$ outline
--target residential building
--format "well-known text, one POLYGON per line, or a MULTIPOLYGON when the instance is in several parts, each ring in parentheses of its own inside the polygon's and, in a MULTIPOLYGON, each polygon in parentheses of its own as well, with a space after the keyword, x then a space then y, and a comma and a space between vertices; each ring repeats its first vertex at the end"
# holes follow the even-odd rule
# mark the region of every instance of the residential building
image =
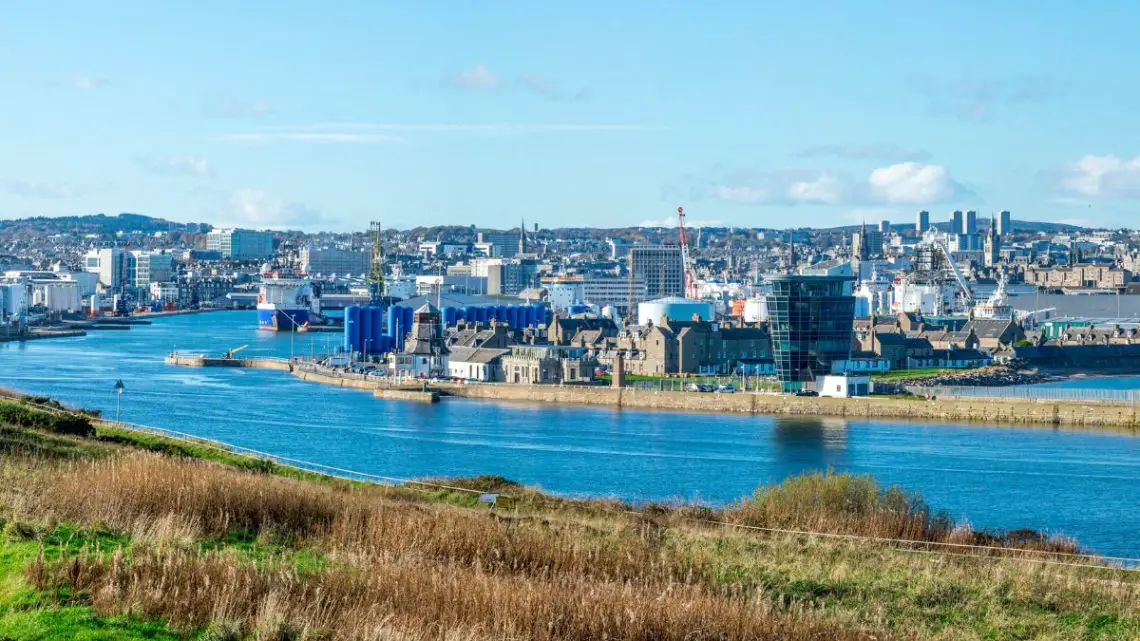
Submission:
POLYGON ((520 253, 520 247, 525 248, 525 235, 521 229, 504 231, 490 230, 478 232, 475 247, 476 251, 488 257, 509 258, 514 257, 520 253))
POLYGON ((371 267, 371 253, 366 250, 360 250, 336 248, 315 248, 308 246, 301 249, 299 255, 300 269, 303 274, 328 276, 334 274, 341 276, 367 274, 371 267))
POLYGON ((261 260, 273 256, 273 236, 271 232, 232 228, 220 228, 209 231, 206 237, 206 250, 219 252, 223 258, 233 260, 261 260))
POLYGON ((998 220, 997 235, 1003 237, 1012 233, 1013 229, 1010 210, 1002 210, 998 216, 998 220))
POLYGON ((977 212, 974 210, 968 210, 965 215, 964 226, 960 233, 967 235, 973 235, 977 234, 977 212))
POLYGON ((597 362, 586 354, 586 350, 578 347, 550 345, 520 345, 511 347, 510 353, 501 358, 502 368, 507 383, 532 385, 539 384, 588 383, 592 378, 597 362))
POLYGON ((501 360, 512 352, 508 349, 475 347, 461 347, 457 346, 451 348, 448 360, 448 371, 450 377, 484 382, 496 382, 505 380, 501 360))
POLYGON ((917 234, 921 235, 930 229, 929 211, 925 210, 917 212, 916 219, 915 230, 917 234))
POLYGON ((784 391, 792 392, 799 391, 814 383, 816 377, 830 373, 832 361, 850 359, 852 342, 855 299, 847 291, 851 281, 847 277, 784 275, 772 279, 773 292, 767 297, 773 356, 784 391))
POLYGON ((628 257, 630 270, 634 279, 641 279, 645 284, 647 297, 651 299, 684 295, 684 278, 683 259, 680 247, 676 245, 639 245, 631 246, 628 257))
POLYGON ((948 232, 951 236, 966 233, 965 220, 963 212, 960 210, 954 210, 951 215, 950 226, 948 232))
POLYGON ((1132 280, 1132 273, 1127 270, 1114 267, 1111 265, 1086 263, 1045 268, 1031 267, 1025 271, 1024 280, 1028 284, 1049 288, 1081 288, 1116 289, 1126 287, 1132 280))

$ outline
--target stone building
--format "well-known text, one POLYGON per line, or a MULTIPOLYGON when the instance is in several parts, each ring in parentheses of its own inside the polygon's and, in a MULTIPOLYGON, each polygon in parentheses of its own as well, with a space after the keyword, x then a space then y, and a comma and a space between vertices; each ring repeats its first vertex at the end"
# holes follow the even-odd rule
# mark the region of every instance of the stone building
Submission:
POLYGON ((443 333, 439 310, 430 304, 426 303, 413 314, 413 323, 402 351, 391 354, 389 364, 392 371, 400 376, 419 378, 426 378, 449 375, 448 359, 450 351, 443 333))
POLYGON ((512 347, 509 354, 502 356, 501 364, 504 380, 509 383, 518 384, 571 384, 586 383, 592 380, 597 362, 581 348, 570 346, 546 345, 518 345, 512 347))

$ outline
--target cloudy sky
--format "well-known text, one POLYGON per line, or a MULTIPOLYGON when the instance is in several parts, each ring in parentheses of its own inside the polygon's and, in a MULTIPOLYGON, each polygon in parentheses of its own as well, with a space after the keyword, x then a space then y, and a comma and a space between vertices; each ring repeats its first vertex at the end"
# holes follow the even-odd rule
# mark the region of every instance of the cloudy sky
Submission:
POLYGON ((372 218, 392 227, 450 223, 505 227, 524 217, 545 227, 580 225, 617 226, 668 220, 680 204, 696 222, 769 227, 820 226, 886 218, 903 222, 925 207, 940 221, 954 208, 1012 209, 1015 218, 1137 227, 1140 181, 1139 9, 1127 3, 1021 2, 592 2, 152 2, 53 2, 6 3, 0 23, 0 218, 121 211, 262 228, 363 229, 372 218))

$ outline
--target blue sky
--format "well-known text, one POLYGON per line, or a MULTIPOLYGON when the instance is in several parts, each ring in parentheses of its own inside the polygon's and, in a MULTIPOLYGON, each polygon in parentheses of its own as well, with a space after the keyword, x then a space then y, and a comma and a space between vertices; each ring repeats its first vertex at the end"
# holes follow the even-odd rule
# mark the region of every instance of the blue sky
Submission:
POLYGON ((919 208, 944 221, 951 209, 1012 210, 1015 218, 1133 227, 1140 194, 1140 129, 1137 125, 1140 7, 1131 3, 990 2, 529 2, 44 2, 6 4, 0 30, 0 218, 119 211, 264 228, 362 230, 372 218, 399 229, 422 224, 514 225, 521 217, 546 227, 631 225, 670 219, 679 204, 696 223, 770 227, 819 226, 883 219, 911 221, 919 208))

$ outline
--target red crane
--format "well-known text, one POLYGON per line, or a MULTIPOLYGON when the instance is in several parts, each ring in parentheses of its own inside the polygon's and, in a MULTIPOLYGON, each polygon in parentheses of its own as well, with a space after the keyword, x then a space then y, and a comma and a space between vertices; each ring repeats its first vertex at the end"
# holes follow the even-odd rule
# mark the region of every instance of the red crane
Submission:
POLYGON ((680 246, 682 257, 683 281, 684 295, 689 298, 697 298, 696 286, 692 276, 690 261, 688 253, 688 246, 684 222, 685 218, 683 207, 678 206, 677 211, 679 226, 680 246))

